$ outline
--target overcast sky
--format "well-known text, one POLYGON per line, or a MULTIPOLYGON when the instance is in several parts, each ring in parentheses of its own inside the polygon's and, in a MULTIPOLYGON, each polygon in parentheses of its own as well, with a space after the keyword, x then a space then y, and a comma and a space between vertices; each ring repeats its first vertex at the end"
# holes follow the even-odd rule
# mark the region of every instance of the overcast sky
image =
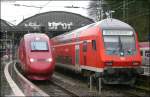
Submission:
POLYGON ((23 19, 27 18, 36 14, 50 11, 66 11, 80 14, 84 16, 88 16, 87 11, 87 9, 84 9, 88 7, 89 3, 89 1, 72 1, 72 0, 70 1, 66 0, 68 1, 63 1, 59 0, 61 1, 1 1, 1 18, 11 23, 16 25, 16 24, 20 23, 23 19), (71 5, 80 7, 82 8, 64 8, 64 6, 73 6, 71 5), (19 4, 22 6, 16 6, 13 4, 19 4), (35 8, 37 7, 44 7, 42 8, 35 8), (27 6, 33 6, 31 7, 25 7, 27 6))

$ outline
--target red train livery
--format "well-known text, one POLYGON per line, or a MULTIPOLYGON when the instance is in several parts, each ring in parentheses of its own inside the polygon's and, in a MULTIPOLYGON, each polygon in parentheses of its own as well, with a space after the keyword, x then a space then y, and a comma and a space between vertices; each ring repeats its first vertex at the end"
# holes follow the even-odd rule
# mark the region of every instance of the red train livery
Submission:
POLYGON ((54 70, 55 59, 54 61, 53 56, 51 50, 51 44, 47 35, 38 33, 29 33, 31 34, 27 34, 21 39, 20 44, 18 50, 18 54, 19 60, 21 64, 21 68, 24 72, 26 76, 30 79, 35 80, 46 80, 50 78, 51 77, 54 70))
POLYGON ((55 37, 51 39, 53 44, 53 50, 55 54, 56 61, 56 65, 60 67, 67 68, 84 74, 85 75, 95 75, 98 79, 98 77, 102 77, 102 81, 105 83, 110 84, 127 84, 134 83, 136 75, 143 72, 141 68, 141 57, 138 44, 138 39, 136 34, 133 28, 129 25, 123 22, 116 19, 105 19, 103 20, 86 26, 61 35, 55 37))

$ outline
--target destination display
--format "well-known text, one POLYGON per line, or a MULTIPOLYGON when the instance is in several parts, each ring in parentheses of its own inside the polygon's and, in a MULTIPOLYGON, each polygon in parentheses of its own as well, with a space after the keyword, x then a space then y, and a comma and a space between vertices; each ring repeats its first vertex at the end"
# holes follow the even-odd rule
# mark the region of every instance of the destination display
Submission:
POLYGON ((133 31, 123 30, 103 30, 103 35, 133 35, 133 31))

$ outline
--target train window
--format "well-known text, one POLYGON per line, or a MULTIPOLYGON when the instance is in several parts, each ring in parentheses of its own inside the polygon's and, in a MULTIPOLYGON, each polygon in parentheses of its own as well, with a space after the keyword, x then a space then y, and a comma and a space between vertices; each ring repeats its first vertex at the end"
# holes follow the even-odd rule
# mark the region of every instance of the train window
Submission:
POLYGON ((83 44, 83 52, 86 52, 87 50, 87 41, 84 41, 83 44))
POLYGON ((143 51, 140 51, 141 55, 142 57, 143 55, 143 51))
POLYGON ((96 40, 92 40, 92 47, 95 51, 96 49, 96 40))
POLYGON ((119 51, 119 37, 117 36, 104 36, 104 46, 105 44, 106 53, 110 55, 115 54, 117 55, 119 51))
MULTIPOLYGON (((120 40, 121 38, 122 48, 128 52, 129 51, 133 52, 134 49, 135 51, 135 38, 132 36, 122 36, 121 35, 120 40)), ((128 53, 127 52, 127 54, 128 54, 128 53)))
POLYGON ((146 57, 150 57, 150 51, 145 51, 145 55, 146 57))
POLYGON ((45 41, 32 41, 31 44, 31 50, 33 51, 37 50, 36 51, 38 50, 39 51, 43 50, 45 50, 43 51, 48 50, 48 43, 45 41))

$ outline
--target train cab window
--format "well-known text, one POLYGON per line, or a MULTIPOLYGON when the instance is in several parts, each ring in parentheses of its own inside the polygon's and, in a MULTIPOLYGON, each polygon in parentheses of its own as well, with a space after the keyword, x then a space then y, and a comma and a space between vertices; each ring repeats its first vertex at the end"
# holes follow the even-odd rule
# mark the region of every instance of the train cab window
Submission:
POLYGON ((104 40, 104 44, 106 51, 107 54, 110 55, 122 55, 120 56, 125 55, 131 55, 135 54, 137 50, 136 49, 135 43, 136 44, 134 33, 133 31, 123 30, 104 30, 103 32, 104 40))
POLYGON ((45 41, 32 41, 31 44, 31 50, 34 51, 42 51, 40 50, 44 51, 47 51, 48 49, 48 43, 45 41))
POLYGON ((86 52, 87 50, 87 41, 83 41, 83 52, 86 52))
POLYGON ((96 50, 96 40, 92 40, 92 46, 93 50, 96 50))

